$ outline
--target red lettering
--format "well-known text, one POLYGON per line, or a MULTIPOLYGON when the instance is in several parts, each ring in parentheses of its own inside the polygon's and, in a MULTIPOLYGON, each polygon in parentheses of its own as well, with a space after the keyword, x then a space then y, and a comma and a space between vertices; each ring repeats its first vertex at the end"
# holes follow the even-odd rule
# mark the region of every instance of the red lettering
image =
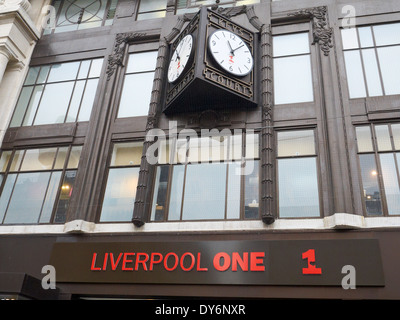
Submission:
POLYGON ((230 266, 231 260, 230 256, 226 253, 224 252, 220 252, 215 255, 213 261, 214 268, 219 271, 226 271, 230 266), (221 260, 223 260, 223 264, 221 266, 221 260))
POLYGON ((194 267, 195 263, 195 257, 192 253, 188 252, 186 252, 181 256, 180 263, 181 269, 184 271, 189 271, 194 267), (189 267, 185 267, 183 261, 184 263, 185 256, 187 256, 191 257, 191 263, 189 267))
POLYGON ((152 271, 153 269, 153 265, 156 264, 161 263, 163 258, 163 255, 159 253, 151 253, 150 259, 150 263, 149 270, 152 271), (157 255, 159 259, 157 260, 155 260, 155 256, 157 255))
POLYGON ((265 271, 265 266, 263 265, 265 254, 264 252, 251 252, 250 255, 250 270, 253 271, 265 271))
POLYGON ((201 252, 197 253, 197 265, 196 267, 197 271, 208 271, 208 268, 204 267, 202 267, 204 268, 200 267, 201 261, 201 253, 199 253, 201 252))
POLYGON ((146 263, 149 259, 149 255, 146 253, 137 253, 136 257, 135 270, 137 272, 139 263, 142 264, 143 269, 146 271, 147 271, 147 267, 146 263), (142 260, 139 258, 142 256, 144 256, 144 259, 142 260))
POLYGON ((132 256, 136 254, 134 253, 124 253, 123 259, 122 270, 127 271, 133 271, 133 267, 128 268, 127 266, 126 268, 126 264, 128 263, 132 263, 134 261, 132 260, 127 259, 128 254, 129 255, 133 255, 132 256))
POLYGON ((179 259, 176 253, 172 252, 166 254, 164 260, 164 267, 167 271, 171 271, 175 270, 178 265, 179 261, 179 259), (168 261, 168 259, 171 255, 175 257, 175 262, 173 266, 174 267, 169 267, 167 263, 168 261))
POLYGON ((315 266, 310 263, 315 263, 315 250, 313 249, 309 249, 309 250, 303 253, 302 254, 302 259, 307 259, 308 263, 308 267, 307 268, 303 268, 302 271, 303 274, 322 274, 322 269, 315 266))
POLYGON ((108 257, 108 253, 106 252, 104 256, 103 265, 103 270, 106 270, 108 257))
POLYGON ((96 260, 97 256, 97 253, 93 253, 92 263, 91 266, 91 270, 94 271, 99 271, 102 269, 99 267, 95 267, 96 260))
POLYGON ((232 271, 237 271, 237 265, 239 264, 242 270, 244 271, 248 271, 248 252, 244 252, 243 255, 243 259, 238 252, 233 252, 232 255, 232 271))
POLYGON ((114 260, 114 256, 113 253, 110 253, 110 257, 111 267, 113 271, 115 271, 120 261, 123 254, 124 253, 120 253, 118 256, 117 261, 114 260))

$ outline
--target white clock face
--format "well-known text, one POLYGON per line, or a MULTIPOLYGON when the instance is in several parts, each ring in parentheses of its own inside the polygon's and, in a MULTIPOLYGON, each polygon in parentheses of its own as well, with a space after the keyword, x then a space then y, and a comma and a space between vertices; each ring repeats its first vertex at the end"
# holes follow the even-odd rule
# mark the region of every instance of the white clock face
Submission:
POLYGON ((176 81, 181 75, 185 69, 190 58, 192 53, 193 47, 193 37, 190 35, 186 35, 179 43, 176 48, 171 59, 168 70, 168 81, 171 83, 176 81))
POLYGON ((209 50, 216 63, 226 71, 236 76, 244 76, 250 73, 253 68, 254 62, 250 49, 242 39, 238 35, 226 30, 216 30, 209 38, 209 50))

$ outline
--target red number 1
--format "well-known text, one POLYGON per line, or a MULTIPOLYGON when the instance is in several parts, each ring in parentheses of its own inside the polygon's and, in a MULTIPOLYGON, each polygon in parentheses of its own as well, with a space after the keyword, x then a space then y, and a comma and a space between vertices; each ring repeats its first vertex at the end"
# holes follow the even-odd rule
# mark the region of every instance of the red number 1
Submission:
POLYGON ((308 267, 307 268, 303 268, 302 271, 303 274, 322 274, 322 269, 315 266, 310 263, 315 263, 315 251, 314 249, 310 249, 307 251, 302 253, 302 259, 307 259, 308 263, 308 267))

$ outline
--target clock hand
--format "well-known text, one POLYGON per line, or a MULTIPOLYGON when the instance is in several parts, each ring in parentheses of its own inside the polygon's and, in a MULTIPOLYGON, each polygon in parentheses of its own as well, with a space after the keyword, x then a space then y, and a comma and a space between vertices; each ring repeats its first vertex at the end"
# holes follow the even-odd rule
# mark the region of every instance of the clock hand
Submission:
POLYGON ((233 50, 229 40, 227 40, 229 46, 231 51, 230 50, 231 55, 234 55, 234 50, 233 50))
POLYGON ((242 45, 233 50, 233 52, 232 53, 240 48, 244 46, 244 44, 242 44, 242 45))

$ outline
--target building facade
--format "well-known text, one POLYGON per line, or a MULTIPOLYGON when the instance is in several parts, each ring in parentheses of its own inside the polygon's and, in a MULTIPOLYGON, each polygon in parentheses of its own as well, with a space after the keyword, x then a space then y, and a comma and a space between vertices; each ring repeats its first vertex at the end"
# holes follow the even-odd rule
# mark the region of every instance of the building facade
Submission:
POLYGON ((304 0, 300 1, 280 0, 186 1, 176 0, 6 0, 0 2, 0 141, 0 293, 4 299, 163 298, 199 297, 222 298, 399 299, 400 232, 400 3, 396 0, 380 1, 304 0))

